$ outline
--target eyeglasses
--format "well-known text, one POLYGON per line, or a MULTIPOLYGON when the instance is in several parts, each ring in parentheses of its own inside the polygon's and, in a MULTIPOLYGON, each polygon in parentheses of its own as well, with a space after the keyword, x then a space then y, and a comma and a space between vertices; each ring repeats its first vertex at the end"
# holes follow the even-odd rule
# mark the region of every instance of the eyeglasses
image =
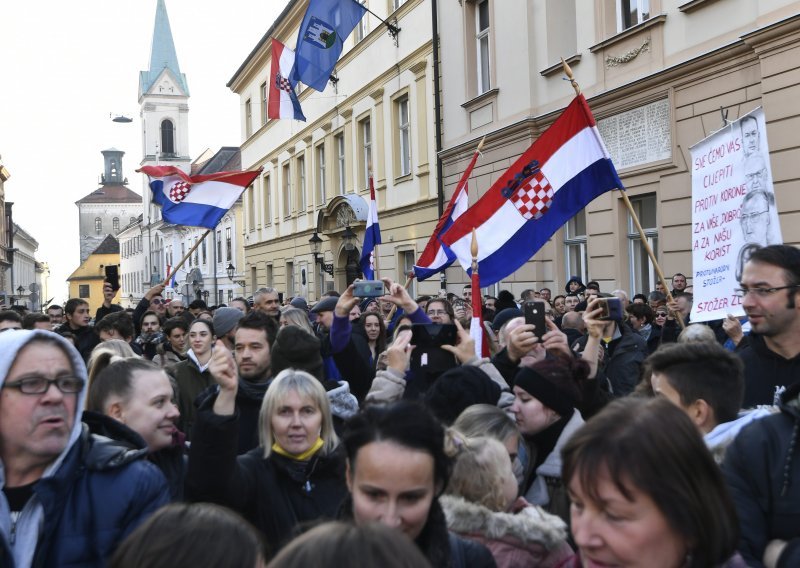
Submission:
POLYGON ((427 315, 432 316, 439 316, 446 315, 449 313, 445 310, 431 310, 427 312, 427 315))
POLYGON ((32 376, 21 380, 4 384, 2 388, 15 388, 20 390, 24 394, 28 394, 33 395, 46 393, 53 383, 63 394, 74 394, 79 392, 83 389, 84 381, 78 377, 70 376, 66 376, 55 379, 50 379, 40 376, 32 376))
POLYGON ((667 317, 668 314, 665 312, 656 312, 655 316, 656 318, 663 317, 667 317))
POLYGON ((156 305, 160 304, 165 303, 165 301, 161 299, 157 298, 151 300, 151 304, 156 304, 156 305))
POLYGON ((790 285, 786 286, 765 288, 738 288, 734 289, 734 294, 742 299, 751 293, 760 298, 765 298, 778 291, 782 290, 799 288, 800 285, 790 285))

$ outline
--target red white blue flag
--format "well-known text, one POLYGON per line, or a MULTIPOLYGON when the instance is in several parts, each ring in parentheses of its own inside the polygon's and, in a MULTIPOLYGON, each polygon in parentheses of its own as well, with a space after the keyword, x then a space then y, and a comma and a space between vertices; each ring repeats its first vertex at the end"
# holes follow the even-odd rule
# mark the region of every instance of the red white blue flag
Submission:
POLYGON ((221 172, 205 175, 190 176, 175 166, 145 166, 135 171, 148 175, 153 202, 161 206, 164 221, 179 225, 202 227, 213 229, 246 189, 259 174, 261 170, 247 171, 221 172))
POLYGON ((624 189, 596 126, 591 112, 583 96, 578 95, 548 130, 495 182, 493 186, 442 235, 442 242, 454 252, 465 270, 470 272, 471 260, 470 248, 471 232, 475 227, 480 247, 479 256, 481 285, 489 286, 512 274, 535 254, 558 229, 598 196, 613 189, 624 189))
POLYGON ((446 269, 456 259, 456 255, 446 246, 441 243, 441 235, 469 208, 468 191, 468 180, 480 153, 476 151, 463 174, 447 207, 440 218, 434 231, 420 257, 413 269, 414 275, 418 280, 424 280, 446 269))
POLYGON ((269 97, 267 114, 269 119, 277 119, 286 118, 302 121, 306 120, 295 92, 295 83, 290 78, 295 61, 295 54, 291 49, 287 48, 279 41, 272 39, 271 56, 271 70, 268 83, 269 97))
POLYGON ((365 279, 372 280, 375 278, 375 269, 374 254, 376 245, 381 244, 381 234, 378 219, 377 206, 373 181, 370 175, 370 198, 363 248, 360 263, 361 269, 365 279))

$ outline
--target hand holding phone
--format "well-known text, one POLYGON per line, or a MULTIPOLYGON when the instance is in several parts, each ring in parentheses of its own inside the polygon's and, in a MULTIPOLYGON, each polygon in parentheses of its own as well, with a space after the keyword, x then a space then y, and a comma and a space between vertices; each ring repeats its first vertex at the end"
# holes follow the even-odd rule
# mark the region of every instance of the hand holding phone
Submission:
POLYGON ((598 304, 598 308, 602 309, 599 319, 604 320, 622 321, 623 317, 621 301, 617 298, 597 298, 598 304))
POLYGON ((358 281, 353 284, 353 294, 355 297, 366 298, 375 298, 383 296, 385 294, 384 289, 384 282, 379 280, 364 280, 362 281, 358 281))
POLYGON ((547 332, 547 327, 545 322, 546 310, 545 301, 525 301, 523 312, 525 316, 525 320, 526 324, 531 324, 535 326, 533 332, 536 337, 541 341, 543 336, 547 332))

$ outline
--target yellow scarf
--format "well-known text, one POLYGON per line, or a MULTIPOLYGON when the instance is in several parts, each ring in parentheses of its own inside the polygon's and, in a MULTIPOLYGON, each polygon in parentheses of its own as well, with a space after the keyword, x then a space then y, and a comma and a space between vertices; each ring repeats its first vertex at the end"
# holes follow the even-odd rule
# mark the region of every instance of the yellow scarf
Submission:
POLYGON ((272 444, 272 451, 285 457, 298 461, 305 461, 311 458, 315 453, 321 449, 324 444, 323 438, 318 438, 311 448, 304 452, 298 455, 293 454, 288 452, 276 442, 272 444))

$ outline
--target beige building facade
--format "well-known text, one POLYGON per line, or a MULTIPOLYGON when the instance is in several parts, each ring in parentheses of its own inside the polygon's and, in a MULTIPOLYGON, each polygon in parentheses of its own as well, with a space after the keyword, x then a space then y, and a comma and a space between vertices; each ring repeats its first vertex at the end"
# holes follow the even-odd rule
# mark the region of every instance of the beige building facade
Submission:
MULTIPOLYGON (((774 185, 784 243, 800 243, 798 173, 800 112, 796 103, 800 92, 800 2, 771 0, 464 0, 439 3, 442 70, 444 199, 449 199, 461 174, 481 138, 486 136, 486 144, 470 181, 470 203, 474 203, 516 158, 550 125, 575 94, 561 72, 560 57, 567 59, 590 105, 631 200, 666 276, 681 271, 691 278, 691 146, 735 119, 762 105, 765 111, 774 185)), ((571 274, 600 282, 603 292, 621 288, 632 293, 655 289, 655 274, 618 192, 603 194, 561 230, 527 264, 497 286, 518 294, 525 288, 546 286, 560 292, 571 274)), ((457 293, 467 278, 460 266, 447 270, 448 289, 457 293)))
MULTIPOLYGON (((379 17, 393 22, 402 30, 395 40, 376 16, 368 14, 345 42, 345 49, 334 71, 338 81, 320 92, 305 88, 298 94, 307 122, 267 119, 267 83, 271 61, 271 37, 294 49, 299 27, 308 4, 307 0, 292 0, 227 84, 241 98, 243 139, 241 151, 243 169, 264 168, 261 176, 245 194, 244 207, 245 276, 250 291, 268 285, 290 296, 301 295, 315 301, 328 289, 342 290, 357 276, 369 198, 369 172, 373 175, 383 244, 378 248, 378 274, 402 281, 426 243, 438 217, 434 131, 431 7, 430 0, 395 0, 366 2, 379 17), (315 235, 322 240, 319 253, 315 257, 309 241, 315 235)), ((438 289, 438 281, 413 286, 412 292, 438 289)))

